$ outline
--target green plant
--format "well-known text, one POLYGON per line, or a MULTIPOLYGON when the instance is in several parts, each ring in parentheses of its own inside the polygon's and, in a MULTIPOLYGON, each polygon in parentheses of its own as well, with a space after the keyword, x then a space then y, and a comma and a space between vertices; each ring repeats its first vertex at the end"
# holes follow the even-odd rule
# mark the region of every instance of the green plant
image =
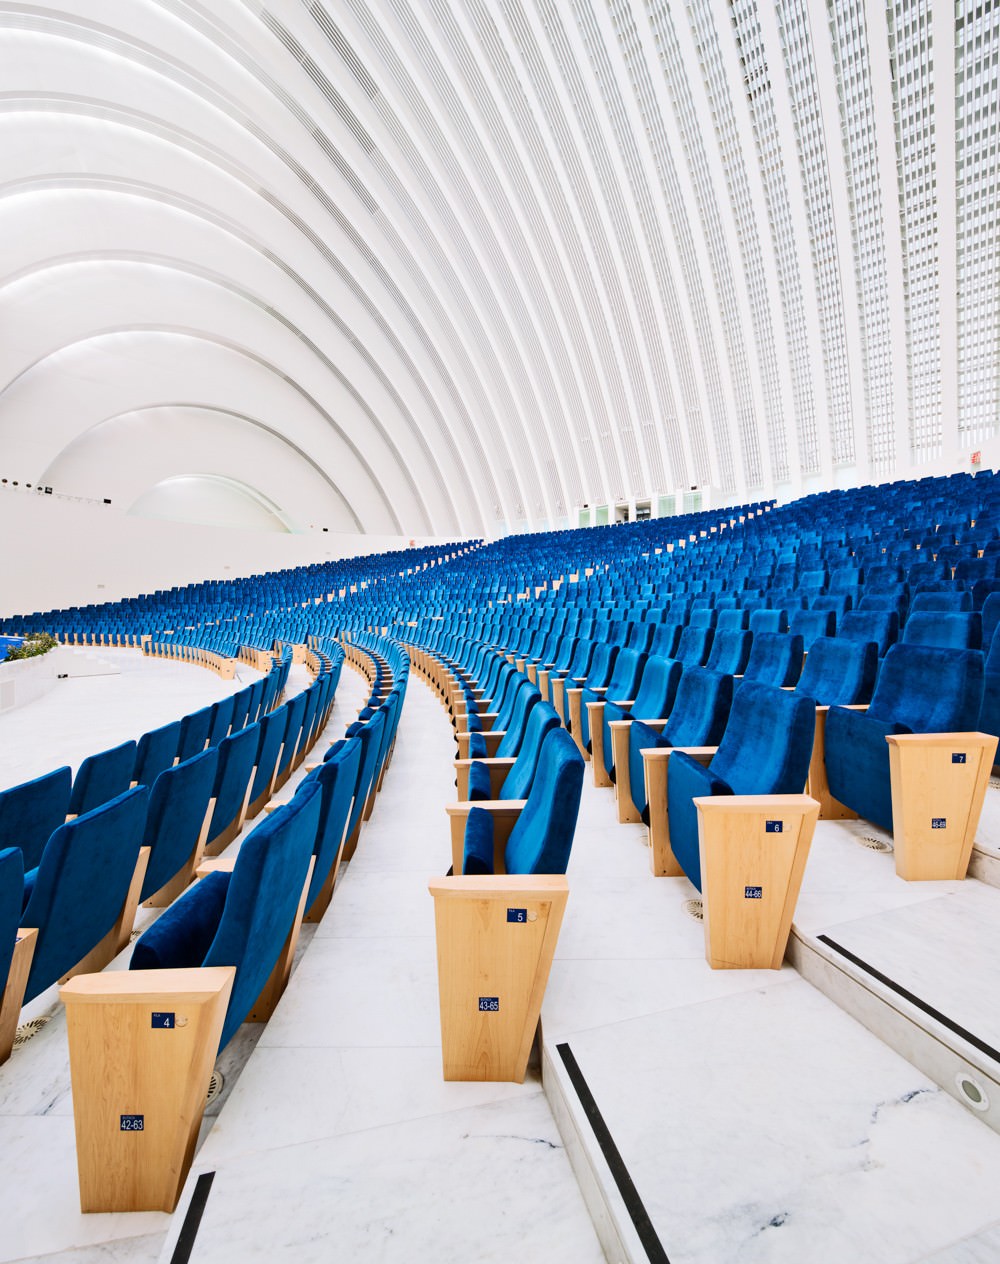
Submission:
POLYGON ((12 647, 8 649, 5 661, 13 661, 26 659, 44 654, 55 647, 58 643, 55 637, 46 632, 28 633, 21 645, 12 647))

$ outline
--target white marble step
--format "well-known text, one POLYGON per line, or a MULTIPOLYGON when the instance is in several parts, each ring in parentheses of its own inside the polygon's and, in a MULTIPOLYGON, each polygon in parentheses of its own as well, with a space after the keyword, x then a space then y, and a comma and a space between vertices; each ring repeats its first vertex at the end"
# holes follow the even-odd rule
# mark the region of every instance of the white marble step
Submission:
MULTIPOLYGON (((926 1073, 794 971, 710 971, 704 960, 703 927, 684 911, 694 892, 685 879, 651 879, 646 868, 645 830, 613 824, 611 798, 588 790, 572 859, 570 903, 543 1011, 543 1082, 608 1259, 668 1259, 674 1264, 838 1264, 845 1259, 883 1264, 989 1259, 998 1210, 993 1192, 1000 1170, 1000 1138, 926 1073), (593 1127, 598 1113, 620 1159, 619 1182, 593 1127), (583 1099, 569 1066, 586 1082, 583 1099)), ((897 911, 900 927, 923 911, 930 920, 950 898, 980 899, 983 919, 996 893, 977 884, 907 884, 895 877, 892 855, 870 852, 857 841, 865 827, 825 823, 817 830, 799 908, 807 936, 897 911)), ((968 949, 960 945, 938 953, 961 967, 968 949)), ((970 1021, 971 993, 960 1011, 970 1021)))

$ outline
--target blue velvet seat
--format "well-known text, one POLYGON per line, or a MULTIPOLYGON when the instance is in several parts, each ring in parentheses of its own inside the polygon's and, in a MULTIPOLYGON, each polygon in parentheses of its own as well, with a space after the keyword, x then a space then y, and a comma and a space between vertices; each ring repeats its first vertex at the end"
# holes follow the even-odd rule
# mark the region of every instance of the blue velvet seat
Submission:
POLYGON ((804 648, 808 652, 811 646, 818 638, 834 636, 836 625, 836 613, 830 610, 799 610, 792 612, 789 621, 789 631, 802 637, 804 648))
POLYGON ((208 740, 208 745, 214 747, 227 737, 232 723, 234 711, 234 695, 229 695, 212 704, 210 708, 210 720, 208 740))
POLYGON ((537 766, 543 741, 552 729, 559 726, 559 716, 549 704, 539 701, 528 716, 523 738, 513 762, 503 778, 502 783, 496 796, 492 794, 489 766, 480 760, 473 760, 469 767, 467 799, 471 801, 489 800, 495 797, 504 800, 514 800, 526 798, 530 790, 537 766))
POLYGON ((293 762, 302 736, 302 727, 307 701, 304 693, 295 694, 285 705, 286 725, 276 772, 275 783, 276 788, 283 786, 291 774, 293 762))
POLYGON ((135 783, 152 787, 159 775, 174 764, 180 740, 181 721, 177 720, 143 734, 137 744, 132 779, 135 783))
POLYGON ((647 659, 646 654, 625 648, 618 654, 609 680, 602 686, 593 686, 589 679, 582 692, 580 714, 580 731, 576 736, 588 751, 592 749, 589 720, 588 703, 606 700, 627 702, 634 700, 647 659))
POLYGON ((972 592, 953 590, 944 592, 930 592, 926 591, 918 592, 914 597, 910 605, 910 612, 944 612, 951 613, 970 612, 973 608, 972 592))
POLYGON ((670 842, 674 855, 693 885, 701 890, 697 810, 692 800, 701 796, 801 794, 808 775, 815 727, 815 701, 811 697, 747 680, 737 689, 726 730, 718 749, 706 767, 681 751, 672 756, 667 790, 670 842))
POLYGON ((762 608, 753 611, 750 616, 749 625, 750 630, 756 635, 760 633, 785 633, 788 629, 788 618, 787 611, 783 609, 762 608))
POLYGON ((66 765, 52 772, 0 792, 0 848, 17 847, 22 851, 25 872, 37 866, 46 843, 54 830, 64 822, 68 813, 72 781, 71 769, 66 765))
POLYGON ((240 848, 232 872, 211 872, 162 914, 135 944, 130 966, 131 970, 233 966, 237 971, 218 1048, 224 1048, 251 1012, 280 957, 296 918, 317 833, 321 803, 321 786, 314 783, 303 786, 290 803, 279 808, 251 831, 240 848))
POLYGON ((221 740, 216 748, 218 752, 218 759, 212 791, 215 806, 209 828, 206 847, 210 851, 218 851, 234 838, 242 824, 243 807, 247 800, 248 789, 252 794, 252 776, 259 743, 259 729, 255 724, 221 740))
MULTIPOLYGON (((8 980, 17 932, 20 927, 23 903, 24 860, 21 850, 15 847, 0 849, 0 998, 2 998, 8 980)), ((0 1050, 0 1061, 4 1051, 0 1050)))
POLYGON ((983 700, 984 666, 982 653, 974 650, 949 650, 910 644, 892 645, 881 666, 870 706, 865 714, 832 707, 826 721, 825 758, 830 793, 864 818, 888 830, 893 828, 887 735, 901 733, 969 732, 977 729, 983 700))
POLYGON ((1000 592, 987 597, 982 608, 982 627, 983 649, 988 653, 991 648, 997 626, 1000 625, 1000 592))
POLYGON ((971 611, 959 613, 924 610, 912 610, 903 630, 902 643, 961 649, 980 649, 982 645, 982 619, 980 613, 971 611))
POLYGON ((702 628, 686 626, 682 631, 675 651, 672 657, 687 666, 704 666, 708 659, 714 639, 714 630, 710 628, 702 628))
POLYGON ((81 762, 73 781, 69 805, 69 814, 79 815, 123 793, 130 787, 136 756, 136 742, 128 741, 88 757, 81 762))
POLYGON ((899 639, 899 615, 894 611, 857 610, 848 612, 839 620, 837 636, 841 638, 865 642, 872 641, 878 645, 880 658, 884 658, 889 648, 899 639))
POLYGON ((659 730, 637 720, 629 730, 629 776, 632 801, 644 822, 649 825, 649 809, 646 794, 642 750, 647 748, 715 746, 721 741, 728 722, 734 694, 734 678, 699 668, 687 668, 681 678, 667 723, 659 730))
POLYGON ((749 630, 729 631, 717 629, 706 666, 707 669, 725 675, 742 675, 749 660, 754 636, 749 630))
POLYGON ((149 794, 147 787, 138 786, 60 826, 48 840, 37 868, 25 874, 25 904, 20 925, 39 929, 24 999, 26 1003, 71 971, 113 928, 123 908, 134 874, 143 837, 149 794))
MULTIPOLYGON (((509 757, 517 754, 532 710, 541 700, 541 692, 528 681, 524 680, 517 690, 516 701, 506 728, 493 730, 502 734, 495 751, 496 757, 509 757)), ((469 738, 469 758, 485 758, 488 752, 486 739, 480 731, 473 731, 469 738)))
POLYGON ((984 691, 980 717, 977 728, 981 731, 1000 737, 1000 636, 995 636, 984 660, 984 691))
POLYGON ((271 794, 287 725, 287 712, 283 706, 263 715, 258 722, 258 747, 255 758, 255 770, 247 816, 252 820, 263 808, 271 794))
POLYGON ((804 649, 802 635, 787 633, 756 633, 754 638, 748 662, 743 676, 744 682, 752 681, 780 687, 795 685, 801 673, 804 649))
MULTIPOLYGON (((348 727, 345 734, 349 738, 358 737, 362 746, 357 783, 347 829, 347 838, 345 858, 350 859, 357 842, 364 812, 376 781, 378 760, 386 717, 385 709, 379 708, 368 721, 358 721, 348 727)), ((328 750, 327 756, 332 757, 328 750)))
MULTIPOLYGON (((611 780, 616 781, 613 763, 613 740, 610 726, 612 722, 627 720, 641 721, 665 718, 670 715, 685 668, 676 660, 650 656, 647 661, 639 688, 631 705, 625 709, 612 701, 605 704, 602 715, 605 768, 611 780)), ((687 671, 701 671, 693 668, 687 671)))
MULTIPOLYGON (((524 807, 508 838, 504 853, 504 870, 510 874, 560 874, 566 872, 580 804, 585 763, 566 730, 556 729, 549 732, 543 741, 531 789, 524 807)), ((463 873, 473 875, 494 873, 494 820, 489 813, 473 806, 466 825, 463 873)))
POLYGON ((734 606, 720 610, 716 628, 716 637, 724 632, 742 631, 748 629, 749 623, 749 611, 741 607, 734 606))
POLYGON ((870 700, 878 671, 878 652, 874 642, 858 642, 823 636, 813 641, 795 691, 811 697, 821 706, 863 704, 870 700))
POLYGON ((306 915, 310 920, 317 920, 329 902, 342 848, 346 838, 347 828, 358 780, 363 744, 356 738, 340 740, 332 744, 323 762, 304 779, 299 789, 314 781, 321 789, 321 804, 314 849, 316 860, 305 905, 306 915))
POLYGON ((143 843, 151 848, 140 899, 147 900, 173 879, 193 855, 205 824, 220 754, 211 747, 189 760, 166 769, 154 782, 150 795, 143 843))
POLYGON ((654 629, 654 635, 649 648, 650 655, 668 658, 674 657, 684 626, 678 622, 669 622, 656 625, 654 629))
POLYGON ((204 707, 181 718, 181 728, 177 754, 178 762, 184 762, 205 749, 208 739, 211 726, 211 707, 204 707))

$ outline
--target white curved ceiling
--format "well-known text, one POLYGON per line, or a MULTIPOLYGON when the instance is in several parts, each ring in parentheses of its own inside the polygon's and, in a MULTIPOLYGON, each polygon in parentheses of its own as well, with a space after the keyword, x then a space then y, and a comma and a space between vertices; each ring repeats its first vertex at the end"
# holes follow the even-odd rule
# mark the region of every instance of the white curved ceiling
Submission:
POLYGON ((877 478, 953 455, 995 433, 1000 415, 1000 218, 997 213, 999 7, 911 0, 760 0, 77 0, 52 6, 0 1, 0 442, 5 472, 67 493, 162 509, 169 488, 221 489, 231 504, 298 529, 451 535, 566 522, 579 504, 615 502, 712 484, 727 501, 877 478))

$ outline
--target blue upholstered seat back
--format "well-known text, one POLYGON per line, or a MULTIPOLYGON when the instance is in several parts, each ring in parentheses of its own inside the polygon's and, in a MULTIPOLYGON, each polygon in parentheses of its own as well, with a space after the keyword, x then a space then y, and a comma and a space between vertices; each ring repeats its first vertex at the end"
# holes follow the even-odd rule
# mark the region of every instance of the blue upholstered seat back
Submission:
POLYGON ((682 632, 682 624, 672 622, 656 625, 649 652, 653 656, 668 658, 678 657, 676 652, 682 632))
POLYGON ((132 775, 132 781, 152 787, 159 775, 174 764, 179 744, 181 724, 178 720, 145 733, 140 738, 137 744, 135 762, 132 775))
POLYGON ((284 773, 289 767, 300 740, 307 699, 304 692, 296 695, 290 699, 287 705, 287 720, 282 749, 279 761, 279 773, 284 773))
POLYGON ((838 622, 838 636, 845 639, 856 640, 864 642, 873 641, 878 645, 880 657, 884 657, 889 647, 897 641, 899 632, 899 617, 896 611, 857 610, 848 612, 838 622))
POLYGON ((348 737, 359 737, 362 747, 357 784, 347 832, 348 838, 352 835, 362 814, 374 780, 385 718, 385 713, 380 708, 367 723, 352 725, 348 730, 348 737))
MULTIPOLYGON (((505 777, 499 793, 499 799, 513 800, 526 798, 531 788, 544 738, 553 729, 559 727, 558 713, 548 704, 539 700, 529 714, 522 740, 514 763, 505 777)), ((490 780, 486 764, 476 761, 469 768, 469 799, 475 801, 488 800, 490 796, 490 780)))
POLYGON ((629 733, 629 776, 632 800, 644 821, 649 822, 648 802, 646 796, 642 750, 651 747, 680 746, 717 746, 726 728, 733 700, 734 685, 732 676, 716 673, 704 668, 686 668, 680 682, 668 721, 661 733, 639 722, 633 723, 629 733))
POLYGON ((679 661, 688 666, 703 666, 708 658, 714 638, 714 630, 709 628, 700 628, 685 626, 680 636, 674 656, 679 661))
POLYGON ((716 627, 716 636, 723 632, 742 631, 748 629, 750 612, 741 607, 733 607, 720 610, 716 627))
POLYGON ((24 862, 20 848, 13 847, 0 850, 0 997, 8 979, 17 930, 21 924, 23 894, 24 862))
POLYGON ((125 792, 130 786, 136 755, 136 743, 131 740, 83 759, 74 779, 70 797, 69 812, 73 814, 82 814, 125 792))
POLYGON ((634 650, 644 654, 648 653, 655 631, 654 625, 647 623, 637 622, 632 625, 626 644, 627 649, 634 650))
POLYGON ((22 852, 25 871, 33 869, 38 865, 44 847, 54 830, 63 824, 68 813, 72 781, 71 769, 66 765, 45 775, 12 787, 0 793, 0 847, 18 847, 22 852))
POLYGON ((118 918, 134 874, 144 830, 149 790, 140 785, 59 827, 49 839, 33 878, 31 893, 20 923, 26 927, 37 927, 39 932, 25 996, 26 1003, 69 971, 110 931, 118 918))
POLYGON ((223 1048, 250 1011, 268 979, 290 932, 302 893, 317 833, 322 795, 318 785, 305 788, 287 805, 276 810, 247 836, 238 854, 219 926, 203 965, 237 965, 237 973, 220 1043, 223 1048))
POLYGON ((504 735, 499 742, 496 753, 498 757, 509 757, 518 755, 532 710, 541 700, 541 692, 525 678, 518 689, 514 709, 504 735))
POLYGON ((505 868, 511 874, 565 874, 573 839, 582 791, 584 762, 572 739, 564 729, 550 730, 544 739, 527 803, 512 831, 505 850, 505 868))
POLYGON ((697 797, 724 794, 800 794, 804 789, 811 757, 815 724, 815 701, 810 697, 747 680, 737 689, 727 729, 716 753, 707 769, 681 751, 671 757, 667 791, 671 846, 686 875, 699 890, 701 885, 697 811, 693 801, 697 797))
POLYGON ((973 650, 947 650, 916 645, 898 645, 890 648, 880 669, 868 716, 903 724, 911 732, 975 731, 981 706, 984 669, 983 653, 973 650))
POLYGON ((148 899, 164 885, 179 871, 191 854, 198 841, 211 797, 219 754, 213 747, 183 763, 170 767, 159 775, 151 790, 143 842, 151 849, 141 895, 142 900, 148 899))
POLYGON ((208 744, 214 747, 227 737, 232 723, 234 708, 234 700, 232 694, 213 703, 210 709, 211 713, 208 744))
POLYGON ((786 610, 765 608, 753 611, 750 616, 749 629, 756 635, 763 633, 785 633, 788 628, 788 616, 786 610))
POLYGON ((612 678, 616 662, 620 652, 618 646, 605 642, 598 642, 586 677, 587 687, 594 688, 607 686, 612 678))
POLYGON ((902 643, 960 649, 980 649, 982 645, 982 620, 979 612, 949 612, 911 609, 902 636, 902 643))
POLYGON ((258 722, 258 747, 255 758, 256 771, 251 792, 251 802, 255 802, 267 789, 273 777, 281 749, 287 724, 287 714, 283 707, 263 715, 258 722))
POLYGON ((802 636, 804 648, 808 652, 813 643, 820 637, 831 637, 835 634, 836 624, 836 613, 829 610, 797 610, 791 614, 789 622, 789 631, 802 636))
POLYGON ((684 670, 683 665, 677 660, 651 655, 647 660, 639 687, 635 694, 633 704, 628 710, 629 715, 642 719, 649 718, 661 718, 669 715, 684 670))
POLYGON ((232 731, 236 732, 245 727, 248 721, 248 712, 252 698, 253 686, 248 686, 233 695, 233 713, 231 721, 232 731))
POLYGON ((316 861, 305 910, 310 908, 327 877, 344 841, 352 803, 358 780, 363 744, 355 737, 334 743, 321 765, 311 776, 315 778, 321 789, 321 807, 314 850, 316 861))
POLYGON ((754 633, 754 641, 744 675, 745 682, 753 681, 778 687, 794 685, 800 676, 803 662, 803 641, 801 635, 789 633, 762 633, 754 633))
POLYGON ((973 608, 972 592, 955 590, 947 592, 920 592, 915 595, 910 606, 911 612, 945 612, 950 613, 971 612, 973 608))
POLYGON ((177 755, 181 763, 204 750, 209 734, 211 725, 211 707, 205 707, 183 717, 181 721, 181 728, 177 755))
POLYGON ((818 705, 847 705, 867 702, 871 697, 878 669, 878 647, 872 642, 859 642, 830 637, 819 637, 812 644, 795 691, 813 698, 818 705))
POLYGON ((639 687, 641 678, 648 656, 642 652, 626 648, 619 652, 615 661, 613 671, 608 682, 606 696, 609 700, 621 698, 634 699, 639 687))
POLYGON ((706 666, 709 670, 728 675, 742 675, 749 659, 754 635, 747 630, 726 631, 717 629, 711 651, 706 666))
POLYGON ((208 836, 210 842, 226 829, 239 814, 251 780, 259 742, 259 730, 257 725, 252 725, 221 741, 217 748, 219 756, 213 788, 213 795, 216 801, 208 836))
POLYGON ((825 760, 831 794, 863 817, 888 830, 893 827, 887 734, 911 732, 952 732, 976 730, 983 702, 984 668, 982 652, 973 650, 949 650, 910 644, 892 645, 881 666, 871 704, 864 715, 833 706, 826 722, 825 760))

